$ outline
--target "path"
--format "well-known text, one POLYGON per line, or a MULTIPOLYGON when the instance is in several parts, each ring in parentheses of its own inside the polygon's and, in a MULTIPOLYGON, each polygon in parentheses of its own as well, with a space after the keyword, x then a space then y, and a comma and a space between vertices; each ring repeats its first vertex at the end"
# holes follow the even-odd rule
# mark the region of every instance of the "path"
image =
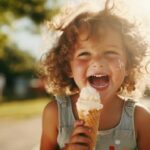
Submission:
POLYGON ((0 124, 0 149, 3 150, 34 150, 35 146, 40 142, 41 126, 41 117, 35 117, 37 118, 33 118, 21 121, 2 121, 1 119, 0 124))

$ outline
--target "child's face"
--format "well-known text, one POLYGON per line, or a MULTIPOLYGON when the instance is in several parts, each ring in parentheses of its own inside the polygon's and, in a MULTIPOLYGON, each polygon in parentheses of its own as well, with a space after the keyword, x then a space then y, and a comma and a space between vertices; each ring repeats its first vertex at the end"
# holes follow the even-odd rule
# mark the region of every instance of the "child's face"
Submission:
POLYGON ((125 51, 123 45, 122 41, 121 36, 118 32, 110 28, 107 28, 103 36, 102 37, 90 38, 89 40, 81 41, 78 45, 74 52, 73 57, 70 63, 71 65, 72 76, 73 76, 75 82, 79 89, 81 89, 86 86, 90 85, 96 89, 100 94, 102 99, 109 99, 116 95, 116 94, 122 83, 126 74, 126 68, 127 60, 125 51))

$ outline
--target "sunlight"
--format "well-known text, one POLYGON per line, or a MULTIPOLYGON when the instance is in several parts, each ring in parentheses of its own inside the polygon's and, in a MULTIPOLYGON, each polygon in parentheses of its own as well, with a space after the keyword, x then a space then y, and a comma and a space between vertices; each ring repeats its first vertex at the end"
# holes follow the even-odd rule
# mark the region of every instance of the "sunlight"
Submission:
POLYGON ((150 22, 150 0, 132 0, 127 2, 130 8, 130 9, 132 12, 133 13, 136 15, 138 15, 137 17, 143 18, 142 19, 143 23, 148 27, 146 28, 149 28, 150 22))
POLYGON ((127 2, 130 3, 131 7, 132 10, 138 13, 140 14, 138 15, 149 15, 150 11, 150 1, 148 0, 132 0, 127 2))

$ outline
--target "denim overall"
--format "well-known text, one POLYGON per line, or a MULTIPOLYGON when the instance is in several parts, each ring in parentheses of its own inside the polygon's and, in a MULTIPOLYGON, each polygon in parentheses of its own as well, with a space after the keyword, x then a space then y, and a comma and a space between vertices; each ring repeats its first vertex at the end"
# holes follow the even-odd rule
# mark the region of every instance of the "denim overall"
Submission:
MULTIPOLYGON (((124 105, 121 118, 119 124, 115 127, 111 129, 102 131, 98 131, 97 136, 97 141, 96 145, 95 150, 112 150, 110 149, 117 150, 137 150, 137 146, 135 134, 134 123, 134 117, 135 101, 131 100, 126 100, 124 105)), ((73 128, 73 123, 74 125, 75 118, 73 114, 70 97, 64 96, 60 97, 56 97, 58 107, 59 121, 59 131, 57 141, 60 148, 63 148, 64 146, 68 141, 73 128)))

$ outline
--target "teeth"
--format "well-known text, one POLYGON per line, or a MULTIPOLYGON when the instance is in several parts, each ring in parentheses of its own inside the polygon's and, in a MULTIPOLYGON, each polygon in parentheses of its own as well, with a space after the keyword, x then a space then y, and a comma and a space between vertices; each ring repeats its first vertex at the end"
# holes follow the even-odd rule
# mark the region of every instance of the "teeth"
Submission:
POLYGON ((91 76, 98 77, 102 77, 106 75, 93 75, 91 76))

